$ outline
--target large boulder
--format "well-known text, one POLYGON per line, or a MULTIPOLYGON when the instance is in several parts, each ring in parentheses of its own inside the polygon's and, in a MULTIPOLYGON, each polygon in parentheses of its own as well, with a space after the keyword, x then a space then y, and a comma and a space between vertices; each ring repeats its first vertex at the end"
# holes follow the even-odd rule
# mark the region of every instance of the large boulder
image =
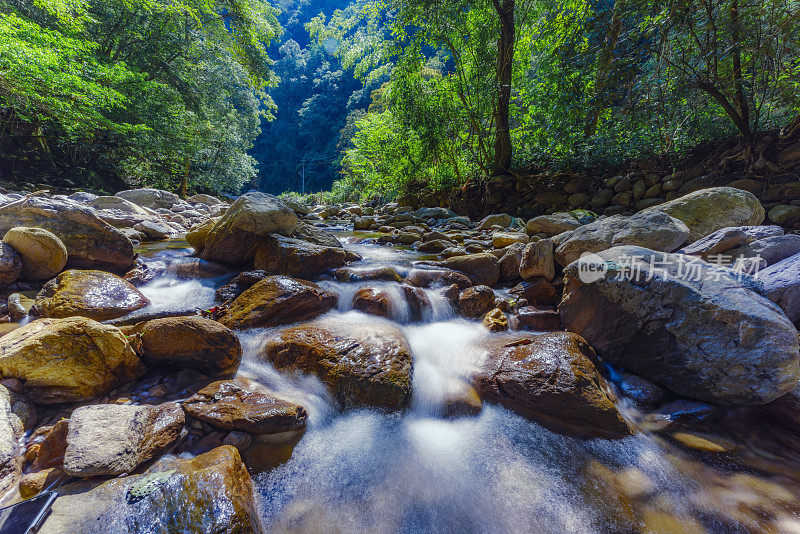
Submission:
POLYGON ((64 244, 68 252, 68 267, 101 269, 116 272, 123 272, 131 266, 135 257, 132 243, 124 234, 99 218, 94 210, 73 201, 57 200, 41 197, 33 197, 0 207, 0 234, 4 234, 11 228, 20 226, 42 228, 55 234, 64 244))
POLYGON ((150 301, 135 287, 129 282, 113 274, 104 271, 90 270, 69 270, 62 273, 44 285, 37 295, 33 310, 38 316, 58 318, 81 316, 101 321, 117 318, 149 305, 150 301))
POLYGON ((411 396, 412 356, 409 347, 401 331, 394 326, 386 323, 354 323, 340 319, 328 319, 300 325, 283 330, 267 340, 262 355, 280 370, 292 369, 314 374, 329 387, 336 398, 345 406, 374 406, 400 410, 407 405, 411 396))
POLYGON ((706 236, 717 230, 728 227, 758 225, 762 223, 765 216, 765 212, 758 199, 751 193, 740 189, 729 187, 713 187, 706 189, 702 189, 673 200, 663 203, 645 210, 661 212, 671 216, 685 223, 689 229, 690 233, 688 239, 693 242, 706 236))
POLYGON ((255 390, 242 379, 220 381, 210 384, 182 403, 186 413, 215 427, 231 431, 242 431, 257 435, 299 431, 305 428, 308 413, 303 407, 268 394, 255 390))
POLYGON ((242 356, 242 347, 236 334, 218 322, 197 316, 152 319, 136 328, 142 344, 143 357, 148 364, 209 370, 223 370, 238 364, 242 356))
POLYGON ((654 250, 670 252, 676 249, 685 242, 689 234, 689 229, 682 222, 663 213, 655 212, 641 212, 629 217, 616 216, 600 219, 580 227, 569 233, 565 240, 561 242, 555 250, 555 258, 561 266, 566 266, 586 252, 593 253, 621 245, 632 245, 645 247, 654 250))
POLYGON ((32 401, 43 404, 70 402, 87 400, 106 393, 116 386, 143 375, 145 369, 126 337, 119 329, 82 317, 63 319, 42 319, 34 321, 0 338, 0 377, 21 379, 32 401))
POLYGON ((22 269, 22 262, 20 257, 14 249, 4 242, 0 242, 0 288, 7 286, 15 282, 20 276, 22 269))
POLYGON ((322 246, 297 239, 274 235, 265 237, 255 250, 254 263, 254 269, 262 270, 271 274, 280 274, 305 278, 311 278, 325 271, 332 270, 344 265, 346 258, 345 248, 322 246))
POLYGON ((3 237, 3 242, 12 247, 19 255, 22 261, 22 276, 28 280, 45 280, 53 277, 63 270, 68 260, 68 252, 63 242, 51 232, 40 228, 15 227, 8 230, 3 237))
POLYGON ((251 261, 255 252, 254 247, 270 234, 290 235, 297 225, 297 215, 276 196, 258 192, 250 192, 238 198, 208 233, 202 255, 204 259, 236 264, 246 264, 251 261))
POLYGON ((215 197, 207 194, 196 194, 186 198, 186 201, 190 203, 199 203, 204 204, 208 206, 212 206, 222 204, 222 201, 215 197))
POLYGON ((155 210, 159 208, 170 209, 172 206, 180 201, 178 195, 170 192, 156 189, 146 188, 120 191, 115 196, 131 202, 137 205, 155 210))
POLYGON ((800 253, 800 235, 794 234, 788 234, 763 238, 748 244, 729 250, 725 254, 729 256, 734 260, 746 258, 758 259, 765 267, 776 263, 796 254, 800 253))
POLYGON ((551 215, 543 215, 535 217, 529 220, 526 225, 526 230, 529 235, 543 234, 547 237, 551 237, 580 227, 582 223, 574 216, 570 213, 566 212, 559 212, 551 215))
POLYGON ((615 399, 610 389, 594 365, 595 356, 590 346, 580 336, 567 332, 554 332, 540 335, 514 335, 491 338, 487 343, 485 358, 478 373, 473 378, 474 385, 483 400, 498 403, 557 432, 583 437, 622 438, 632 433, 628 423, 616 408, 615 399))
POLYGON ((108 480, 89 480, 59 487, 59 496, 41 530, 41 534, 62 534, 66 532, 79 532, 83 534, 102 534, 114 532, 124 532, 134 534, 149 534, 157 532, 214 533, 254 534, 261 531, 254 501, 252 482, 237 450, 227 444, 191 459, 172 457, 162 458, 145 473, 108 480))
POLYGON ((184 411, 176 403, 167 403, 157 406, 147 406, 104 404, 86 406, 76 409, 69 418, 67 444, 63 460, 63 469, 68 474, 81 477, 115 475, 130 473, 140 464, 151 459, 178 440, 185 423, 184 411))
POLYGON ((720 404, 737 405, 761 404, 773 400, 791 389, 800 377, 797 331, 778 307, 756 291, 758 285, 748 277, 689 256, 661 253, 639 247, 625 246, 599 252, 605 271, 589 271, 580 259, 565 268, 565 288, 559 311, 566 328, 583 336, 605 360, 665 386, 684 396, 720 404))
POLYGON ((135 203, 118 196, 99 196, 89 201, 89 205, 99 210, 116 210, 124 213, 136 215, 140 215, 147 216, 151 213, 135 203))
POLYGON ((210 218, 191 227, 185 235, 185 240, 193 247, 195 251, 200 252, 202 251, 209 233, 218 221, 220 218, 210 218))
POLYGON ((342 244, 334 234, 303 221, 298 221, 297 225, 292 233, 292 237, 318 245, 337 248, 343 248, 342 244))
POLYGON ((269 327, 311 319, 335 307, 339 297, 334 293, 323 289, 313 283, 284 276, 274 275, 261 280, 243 292, 229 305, 226 313, 219 321, 229 328, 269 327))
POLYGON ((474 285, 484 285, 491 286, 498 282, 500 277, 499 262, 498 258, 494 255, 490 253, 477 253, 450 257, 436 264, 462 273, 466 275, 474 285))
POLYGON ((800 321, 800 254, 796 254, 759 271, 756 278, 763 283, 765 293, 769 299, 779 306, 793 323, 800 321))

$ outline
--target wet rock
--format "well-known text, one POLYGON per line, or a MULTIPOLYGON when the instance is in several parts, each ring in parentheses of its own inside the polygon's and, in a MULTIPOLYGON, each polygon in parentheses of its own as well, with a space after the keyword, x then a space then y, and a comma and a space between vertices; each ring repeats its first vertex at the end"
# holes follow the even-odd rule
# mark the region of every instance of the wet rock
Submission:
POLYGON ((722 254, 732 249, 746 245, 758 240, 775 236, 782 236, 785 232, 778 226, 742 226, 740 227, 726 227, 711 233, 680 250, 684 254, 697 256, 705 259, 722 254))
POLYGON ((402 284, 400 287, 407 306, 407 316, 402 315, 398 318, 402 320, 420 321, 430 317, 432 309, 432 304, 426 292, 418 287, 402 284))
POLYGON ((486 358, 479 373, 472 379, 483 400, 498 403, 557 432, 583 437, 622 438, 632 433, 627 421, 616 409, 614 396, 592 362, 596 358, 590 346, 579 336, 566 332, 555 332, 533 336, 508 336, 492 339, 488 342, 486 358))
POLYGON ((288 235, 293 232, 297 224, 297 215, 277 197, 265 193, 250 192, 237 199, 208 233, 202 255, 203 259, 235 264, 248 264, 255 253, 254 246, 258 244, 266 237, 273 233, 288 235))
POLYGON ((463 274, 454 270, 434 269, 412 269, 404 281, 405 283, 413 286, 426 288, 433 287, 442 287, 456 284, 460 289, 464 289, 472 285, 470 278, 463 274))
POLYGON ((61 534, 65 532, 79 532, 89 534, 102 534, 112 532, 125 532, 135 534, 158 532, 203 532, 248 534, 261 532, 254 502, 252 482, 237 450, 231 446, 225 445, 191 459, 167 458, 158 461, 147 473, 104 481, 92 480, 70 484, 59 489, 59 497, 54 503, 52 513, 43 525, 41 534, 61 534))
POLYGON ((385 266, 347 266, 336 269, 333 274, 336 279, 342 282, 359 282, 371 280, 401 282, 403 279, 393 267, 385 266))
POLYGON ((237 275, 228 283, 218 288, 215 293, 215 300, 218 302, 227 302, 231 301, 237 297, 243 292, 251 287, 259 281, 269 276, 269 274, 263 271, 246 271, 237 275))
POLYGON ((137 329, 141 340, 145 360, 148 364, 184 367, 206 370, 223 370, 238 364, 242 356, 242 348, 235 333, 216 321, 197 316, 174 317, 149 320, 137 329))
POLYGON ((583 283, 578 276, 579 261, 565 268, 565 288, 559 311, 566 328, 585 337, 607 362, 621 366, 687 397, 722 404, 764 404, 789 391, 800 377, 800 358, 796 329, 770 300, 751 290, 757 287, 746 277, 739 279, 733 272, 687 256, 659 253, 638 247, 616 247, 598 254, 609 267, 604 278, 590 283, 583 283), (628 271, 625 266, 632 256, 639 258, 637 269, 628 271))
POLYGON ((354 295, 352 304, 354 309, 373 315, 384 317, 391 317, 397 314, 397 311, 393 309, 392 296, 388 291, 373 287, 365 287, 358 290, 354 295))
POLYGON ((279 236, 266 236, 255 249, 254 262, 254 268, 273 274, 280 274, 305 278, 311 278, 323 272, 341 267, 345 263, 346 255, 343 248, 321 246, 296 239, 279 236))
POLYGON ((86 406, 76 409, 70 417, 63 468, 67 474, 82 477, 129 474, 140 464, 151 459, 178 440, 184 425, 184 412, 176 403, 167 403, 157 406, 146 406, 105 404, 86 406))
POLYGON ((164 208, 168 209, 181 200, 176 194, 166 191, 148 188, 142 188, 122 191, 115 194, 115 196, 126 200, 138 205, 152 209, 164 208))
POLYGON ((150 304, 149 300, 133 285, 120 277, 104 271, 90 270, 67 270, 43 286, 37 295, 34 307, 35 313, 43 317, 61 318, 75 316, 81 316, 99 320, 105 320, 117 318, 144 307, 150 304))
POLYGON ((315 226, 299 220, 291 236, 292 237, 321 246, 337 248, 343 248, 342 244, 335 235, 315 226))
POLYGON ((552 283, 545 278, 541 277, 520 282, 510 290, 511 294, 526 300, 530 304, 537 306, 553 306, 557 305, 561 297, 552 283))
POLYGON ((468 287, 460 293, 457 306, 459 314, 465 317, 475 318, 479 317, 493 308, 495 300, 495 296, 493 291, 490 287, 482 285, 468 287))
POLYGON ((185 235, 185 239, 196 252, 202 252, 208 235, 211 230, 219 220, 219 218, 210 218, 200 223, 193 225, 185 235))
POLYGON ((0 233, 4 234, 11 228, 21 226, 46 229, 56 235, 65 246, 68 252, 67 266, 74 268, 88 268, 124 272, 131 266, 135 258, 132 244, 126 236, 99 218, 92 209, 71 201, 62 201, 40 197, 32 197, 18 203, 4 206, 0 210, 0 233))
POLYGON ((188 399, 182 404, 186 413, 217 428, 247 432, 257 435, 299 431, 304 429, 308 415, 302 406, 251 389, 243 380, 225 380, 210 384, 188 399))
POLYGON ((19 293, 12 293, 8 298, 7 302, 9 317, 13 320, 18 321, 28 315, 30 310, 33 306, 34 300, 19 293))
POLYGON ((509 320, 505 313, 500 308, 496 308, 486 313, 482 321, 483 326, 491 332, 499 332, 509 330, 509 320))
POLYGON ((72 402, 91 399, 143 374, 145 369, 131 347, 126 337, 115 327, 104 325, 82 316, 64 319, 41 319, 30 323, 0 338, 0 376, 22 379, 30 400, 42 404, 72 402))
POLYGON ((456 245, 452 242, 447 240, 430 240, 419 243, 416 247, 417 250, 424 253, 439 253, 443 251, 448 248, 454 247, 456 245))
POLYGON ((449 269, 457 271, 466 275, 474 285, 483 285, 492 286, 499 280, 500 274, 498 263, 498 259, 492 254, 488 253, 480 253, 448 258, 437 263, 449 269))
POLYGON ((519 268, 519 276, 525 280, 527 280, 538 277, 543 277, 550 281, 555 277, 554 248, 552 240, 548 239, 542 239, 526 245, 522 252, 519 268))
POLYGON ((526 226, 526 230, 529 235, 543 234, 549 238, 567 231, 573 230, 581 226, 581 222, 570 213, 564 212, 560 212, 550 215, 544 215, 533 218, 529 220, 526 226))
POLYGON ((663 401, 666 395, 664 390, 652 382, 648 380, 633 374, 625 372, 620 372, 618 384, 619 390, 624 396, 632 399, 637 402, 650 405, 654 405, 663 401))
POLYGON ((16 251, 10 246, 4 242, 0 242, 0 288, 7 286, 15 282, 20 276, 22 269, 22 262, 20 257, 16 251))
POLYGON ((310 319, 328 311, 337 305, 338 297, 335 293, 322 289, 314 283, 283 276, 269 276, 243 292, 229 305, 227 312, 220 320, 223 325, 234 329, 275 326, 310 319))
POLYGON ((728 187, 714 187, 697 191, 648 209, 645 211, 657 211, 671 216, 685 223, 690 232, 688 239, 690 243, 702 238, 720 229, 728 227, 758 225, 762 223, 765 215, 764 210, 757 198, 752 194, 744 190, 728 187))
POLYGON ((765 293, 769 299, 780 307, 792 323, 800 321, 800 254, 795 254, 758 272, 757 278, 763 285, 765 293))
POLYGON ((346 406, 374 406, 392 409, 401 409, 407 405, 411 396, 412 357, 406 341, 399 329, 388 324, 355 323, 336 319, 330 319, 292 327, 280 332, 266 342, 262 355, 280 370, 293 369, 317 375, 331 390, 335 397, 346 406))
MULTIPOLYGON (((63 460, 67 445, 67 438, 69 426, 69 419, 61 419, 48 429, 42 439, 38 444, 34 445, 35 449, 35 456, 32 462, 32 468, 37 469, 56 467, 60 468, 63 464, 63 460)), ((37 434, 41 428, 36 430, 37 434)))
POLYGON ((12 248, 19 256, 22 262, 22 268, 21 275, 28 280, 45 280, 55 276, 66 266, 68 259, 67 249, 60 239, 50 232, 39 228, 15 227, 8 230, 3 237, 3 242, 12 248))
POLYGON ((632 245, 645 247, 654 250, 671 252, 684 243, 689 234, 688 226, 664 213, 652 212, 641 212, 629 217, 615 216, 597 220, 572 231, 567 238, 560 243, 555 250, 555 258, 563 267, 579 258, 585 252, 595 253, 620 245, 632 245))

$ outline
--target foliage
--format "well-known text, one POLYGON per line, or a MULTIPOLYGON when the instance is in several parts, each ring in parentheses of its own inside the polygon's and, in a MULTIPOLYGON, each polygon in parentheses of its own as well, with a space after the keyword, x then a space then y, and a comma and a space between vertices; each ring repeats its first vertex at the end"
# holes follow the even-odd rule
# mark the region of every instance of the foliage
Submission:
MULTIPOLYGON (((680 153, 703 142, 740 134, 747 143, 754 132, 781 126, 800 113, 800 27, 796 2, 725 0, 655 2, 651 0, 560 0, 556 3, 528 0, 513 2, 513 59, 511 63, 510 130, 514 169, 539 168, 586 170, 652 154, 680 153)), ((502 9, 509 3, 492 0, 464 2, 457 0, 388 0, 381 2, 360 2, 325 21, 317 20, 314 33, 322 43, 332 38, 341 43, 339 57, 364 78, 390 68, 390 81, 374 94, 369 113, 354 122, 356 129, 342 159, 342 183, 333 185, 342 197, 388 195, 418 191, 419 187, 446 188, 495 173, 502 84, 500 80, 502 9)))
POLYGON ((0 0, 0 152, 9 179, 26 179, 37 174, 110 188, 144 184, 174 188, 184 179, 195 189, 208 191, 235 190, 255 175, 254 160, 246 154, 259 130, 260 117, 274 108, 264 90, 275 81, 264 45, 280 35, 275 9, 263 0, 0 0))

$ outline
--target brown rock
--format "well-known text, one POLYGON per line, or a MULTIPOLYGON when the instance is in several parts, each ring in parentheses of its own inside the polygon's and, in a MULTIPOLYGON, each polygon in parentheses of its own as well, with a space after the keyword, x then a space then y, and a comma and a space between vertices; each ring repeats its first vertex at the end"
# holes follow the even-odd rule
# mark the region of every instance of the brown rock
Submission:
POLYGON ((483 319, 482 323, 490 332, 499 332, 508 330, 509 326, 509 319, 501 309, 495 308, 486 314, 483 319))
POLYGON ((149 320, 138 329, 141 338, 145 361, 149 364, 175 366, 200 369, 223 370, 239 363, 242 355, 242 348, 235 333, 216 321, 197 316, 173 317, 149 320))
POLYGON ((519 268, 519 274, 523 279, 528 280, 532 278, 541 277, 551 280, 555 277, 554 248, 552 240, 548 239, 541 239, 541 240, 527 244, 522 252, 519 268))
POLYGON ((491 288, 483 285, 479 285, 465 289, 460 293, 457 307, 460 315, 473 318, 481 316, 488 311, 494 306, 495 296, 491 288))
POLYGON ((90 270, 67 270, 43 286, 36 298, 33 312, 44 317, 62 318, 76 316, 86 317, 100 321, 117 318, 149 305, 150 301, 135 287, 125 280, 113 274, 104 271, 90 270))
POLYGON ((59 483, 68 480, 69 476, 61 468, 55 467, 49 468, 23 475, 19 483, 19 488, 20 496, 24 499, 30 498, 40 493, 46 489, 53 489, 58 487, 59 483))
POLYGON ((554 332, 533 336, 514 336, 492 339, 488 342, 487 357, 481 371, 474 378, 475 386, 484 401, 496 402, 557 432, 583 437, 622 438, 632 433, 627 422, 617 409, 613 395, 593 364, 594 352, 580 336, 566 332, 554 332))
POLYGON ((302 406, 253 390, 241 380, 226 380, 212 383, 184 402, 183 407, 187 414, 218 428, 248 432, 252 434, 273 434, 301 430, 305 428, 308 414, 302 406))
POLYGON ((343 248, 323 246, 292 238, 275 235, 265 237, 255 249, 254 268, 272 274, 278 274, 294 276, 304 278, 311 278, 325 271, 335 269, 345 264, 346 254, 343 248))
POLYGON ((220 320, 222 324, 230 328, 238 329, 242 328, 275 326, 310 319, 328 311, 337 305, 338 298, 336 294, 322 289, 314 283, 282 276, 271 276, 258 282, 238 296, 229 306, 227 312, 220 320))
POLYGON ((526 300, 531 304, 537 306, 555 306, 560 300, 560 296, 553 284, 544 278, 539 277, 521 282, 515 286, 510 290, 511 294, 526 300))
POLYGON ((373 315, 384 317, 391 317, 393 312, 391 295, 387 291, 372 287, 365 287, 358 290, 353 297, 353 305, 354 309, 373 315))
POLYGON ((554 309, 540 309, 533 306, 527 306, 520 309, 516 317, 516 328, 520 330, 549 331, 555 331, 564 329, 561 323, 560 314, 554 309))
POLYGON ((470 254, 462 256, 456 256, 443 260, 439 264, 450 269, 461 272, 467 276, 474 285, 483 285, 492 286, 499 280, 500 274, 498 264, 498 260, 493 254, 487 253, 481 253, 477 254, 470 254))
POLYGON ((384 324, 355 324, 335 319, 331 319, 295 326, 282 331, 267 341, 261 354, 280 370, 293 369, 315 374, 330 388, 337 399, 345 405, 385 407, 391 409, 400 409, 406 406, 411 396, 412 357, 406 341, 399 329, 393 326, 384 324))
POLYGON ((412 269, 404 281, 407 284, 414 286, 429 288, 427 287, 447 286, 453 284, 458 285, 459 289, 465 289, 473 284, 467 276, 459 272, 453 270, 433 269, 412 269))

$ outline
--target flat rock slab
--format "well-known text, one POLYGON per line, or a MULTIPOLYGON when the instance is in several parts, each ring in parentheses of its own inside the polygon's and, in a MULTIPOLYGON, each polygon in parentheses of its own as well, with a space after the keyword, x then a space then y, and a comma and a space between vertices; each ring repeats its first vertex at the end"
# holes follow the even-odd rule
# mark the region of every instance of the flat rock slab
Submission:
POLYGON ((64 471, 69 474, 82 477, 130 473, 138 466, 177 441, 184 425, 184 413, 177 404, 169 403, 158 406, 113 405, 108 404, 85 406, 74 411, 70 418, 67 437, 67 445, 64 457, 64 471))

